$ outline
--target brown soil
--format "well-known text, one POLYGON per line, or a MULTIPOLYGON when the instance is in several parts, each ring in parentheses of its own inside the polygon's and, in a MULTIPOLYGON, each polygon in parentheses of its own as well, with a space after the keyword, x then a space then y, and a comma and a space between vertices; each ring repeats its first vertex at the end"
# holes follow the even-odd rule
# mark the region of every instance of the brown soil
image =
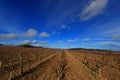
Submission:
POLYGON ((43 63, 37 66, 34 71, 30 73, 25 75, 25 76, 20 77, 19 80, 27 80, 25 79, 34 80, 95 80, 95 78, 90 71, 90 70, 77 60, 69 53, 66 51, 61 52, 63 53, 56 54, 56 56, 55 56, 43 63))
MULTIPOLYGON (((9 65, 7 65, 7 63, 3 66, 1 66, 0 71, 0 80, 112 80, 106 76, 108 76, 107 74, 105 75, 100 76, 100 75, 96 73, 97 74, 96 77, 93 73, 92 69, 87 66, 82 62, 83 61, 77 58, 81 58, 85 56, 82 56, 82 57, 77 54, 73 54, 72 51, 66 50, 47 49, 37 48, 38 49, 33 49, 33 48, 28 49, 20 48, 22 51, 26 52, 30 52, 29 57, 27 54, 25 60, 23 57, 25 64, 29 61, 29 58, 33 58, 30 56, 33 55, 34 56, 35 59, 31 60, 31 64, 27 65, 27 67, 25 66, 22 68, 24 69, 22 73, 20 74, 19 75, 20 67, 16 68, 16 70, 14 70, 13 65, 14 67, 15 63, 13 63, 9 65), (37 52, 34 55, 31 53, 33 52, 37 52), (40 54, 38 53, 42 51, 42 53, 40 54), (31 49, 34 50, 31 52, 31 51, 31 49), (37 59, 36 59, 35 57, 37 57, 37 59), (9 70, 4 70, 7 69, 9 70), (46 54, 44 53, 48 53, 46 54), (26 60, 27 62, 25 62, 26 60), (49 53, 49 56, 48 54, 49 53), (5 75, 2 75, 3 74, 5 75)), ((115 80, 119 80, 120 78, 118 77, 119 75, 119 71, 117 72, 112 72, 117 74, 116 75, 117 78, 111 77, 111 76, 115 76, 112 73, 110 69, 112 69, 105 66, 100 69, 103 69, 102 73, 104 73, 104 71, 109 70, 108 73, 112 74, 110 75, 111 78, 115 80)), ((11 60, 15 57, 14 54, 11 53, 13 58, 9 59, 11 60)), ((0 52, 7 52, 1 49, 0 49, 1 50, 0 52)), ((16 50, 16 49, 20 49, 19 48, 15 48, 15 50, 14 52, 14 48, 13 51, 14 53, 16 50)), ((18 64, 19 66, 19 61, 14 61, 18 64)), ((7 60, 3 58, 0 60, 4 60, 7 61, 7 60)), ((92 63, 92 65, 96 64, 97 63, 92 63)), ((8 54, 6 53, 6 57, 8 54)), ((15 55, 17 55, 16 53, 15 55)), ((1 55, 0 57, 2 57, 1 55)))

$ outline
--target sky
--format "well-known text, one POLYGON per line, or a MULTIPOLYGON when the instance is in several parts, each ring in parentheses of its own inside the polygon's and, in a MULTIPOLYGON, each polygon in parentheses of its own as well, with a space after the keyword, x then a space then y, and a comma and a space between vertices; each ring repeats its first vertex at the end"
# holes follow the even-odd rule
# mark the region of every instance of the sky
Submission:
POLYGON ((21 45, 28 44, 36 46, 40 46, 52 48, 80 48, 99 49, 116 50, 120 50, 120 4, 119 6, 120 0, 0 0, 0 42, 1 44, 10 45, 21 45))

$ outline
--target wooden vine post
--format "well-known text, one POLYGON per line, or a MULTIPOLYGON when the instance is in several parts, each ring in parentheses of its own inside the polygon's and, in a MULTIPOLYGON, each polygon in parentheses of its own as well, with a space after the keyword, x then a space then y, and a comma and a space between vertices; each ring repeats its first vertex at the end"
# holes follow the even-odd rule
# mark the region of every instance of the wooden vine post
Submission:
POLYGON ((0 61, 0 69, 2 65, 2 61, 0 61))
POLYGON ((22 56, 22 52, 21 50, 19 55, 20 65, 20 76, 23 72, 23 63, 22 56))
POLYGON ((13 76, 11 75, 13 74, 11 70, 10 75, 8 80, 11 80, 13 76))
POLYGON ((102 77, 101 72, 101 68, 97 69, 99 70, 99 77, 102 77))
POLYGON ((29 59, 27 65, 29 71, 30 68, 30 61, 29 59))

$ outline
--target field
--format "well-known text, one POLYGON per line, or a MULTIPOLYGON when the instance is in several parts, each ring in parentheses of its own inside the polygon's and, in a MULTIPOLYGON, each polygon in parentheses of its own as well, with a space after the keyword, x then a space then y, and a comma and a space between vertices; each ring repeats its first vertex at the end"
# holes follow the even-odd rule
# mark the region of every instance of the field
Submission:
POLYGON ((120 80, 120 52, 107 51, 93 50, 80 49, 72 50, 63 50, 57 49, 39 48, 32 48, 34 47, 29 48, 25 47, 5 46, 0 46, 0 80, 120 80))

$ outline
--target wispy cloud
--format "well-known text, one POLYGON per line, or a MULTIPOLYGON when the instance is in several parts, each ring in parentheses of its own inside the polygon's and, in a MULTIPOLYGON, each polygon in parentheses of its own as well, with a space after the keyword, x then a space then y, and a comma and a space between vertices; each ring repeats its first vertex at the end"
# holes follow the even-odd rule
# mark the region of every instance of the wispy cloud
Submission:
POLYGON ((104 46, 108 46, 112 45, 116 46, 120 46, 120 42, 99 42, 100 45, 104 46))
POLYGON ((111 39, 114 40, 120 40, 120 34, 115 36, 111 39))
POLYGON ((64 40, 61 40, 57 41, 57 44, 59 44, 63 43, 64 40))
POLYGON ((73 40, 67 40, 67 43, 77 42, 79 39, 75 39, 73 40))
POLYGON ((60 34, 62 32, 56 31, 52 31, 52 34, 60 34))
POLYGON ((113 18, 115 19, 107 20, 101 20, 96 24, 93 26, 89 26, 84 33, 85 34, 81 34, 81 36, 86 36, 87 37, 89 35, 92 41, 94 37, 94 40, 120 40, 120 36, 119 38, 120 32, 120 18, 113 18), (96 39, 97 38, 99 39, 96 39))
POLYGON ((91 40, 90 38, 85 38, 81 41, 87 42, 91 40))
POLYGON ((108 0, 93 0, 87 5, 86 6, 82 11, 80 14, 80 19, 84 21, 88 20, 98 15, 104 11, 104 10, 107 6, 108 0))
POLYGON ((48 47, 49 44, 48 41, 40 41, 38 44, 45 47, 48 47))
POLYGON ((100 24, 97 26, 95 27, 100 27, 102 28, 98 30, 95 31, 97 31, 96 34, 97 35, 99 35, 107 37, 111 37, 111 40, 119 40, 120 38, 120 19, 114 19, 116 20, 112 20, 106 23, 103 24, 105 25, 100 25, 100 24), (101 27, 101 26, 102 26, 103 27, 101 27))
POLYGON ((48 42, 46 41, 41 41, 40 44, 48 44, 48 42))
POLYGON ((96 46, 96 44, 84 44, 84 46, 96 46))
POLYGON ((49 35, 47 32, 42 32, 41 34, 40 32, 40 37, 45 37, 43 38, 47 37, 50 37, 50 33, 49 35))
POLYGON ((52 31, 52 34, 56 34, 56 31, 52 31))
POLYGON ((69 29, 69 27, 67 25, 63 24, 61 25, 61 29, 69 29))
POLYGON ((112 28, 109 28, 100 32, 99 34, 101 35, 110 36, 118 36, 120 33, 120 27, 118 26, 113 26, 112 24, 112 28))
POLYGON ((105 40, 102 38, 94 38, 96 39, 92 39, 98 41, 105 40))

